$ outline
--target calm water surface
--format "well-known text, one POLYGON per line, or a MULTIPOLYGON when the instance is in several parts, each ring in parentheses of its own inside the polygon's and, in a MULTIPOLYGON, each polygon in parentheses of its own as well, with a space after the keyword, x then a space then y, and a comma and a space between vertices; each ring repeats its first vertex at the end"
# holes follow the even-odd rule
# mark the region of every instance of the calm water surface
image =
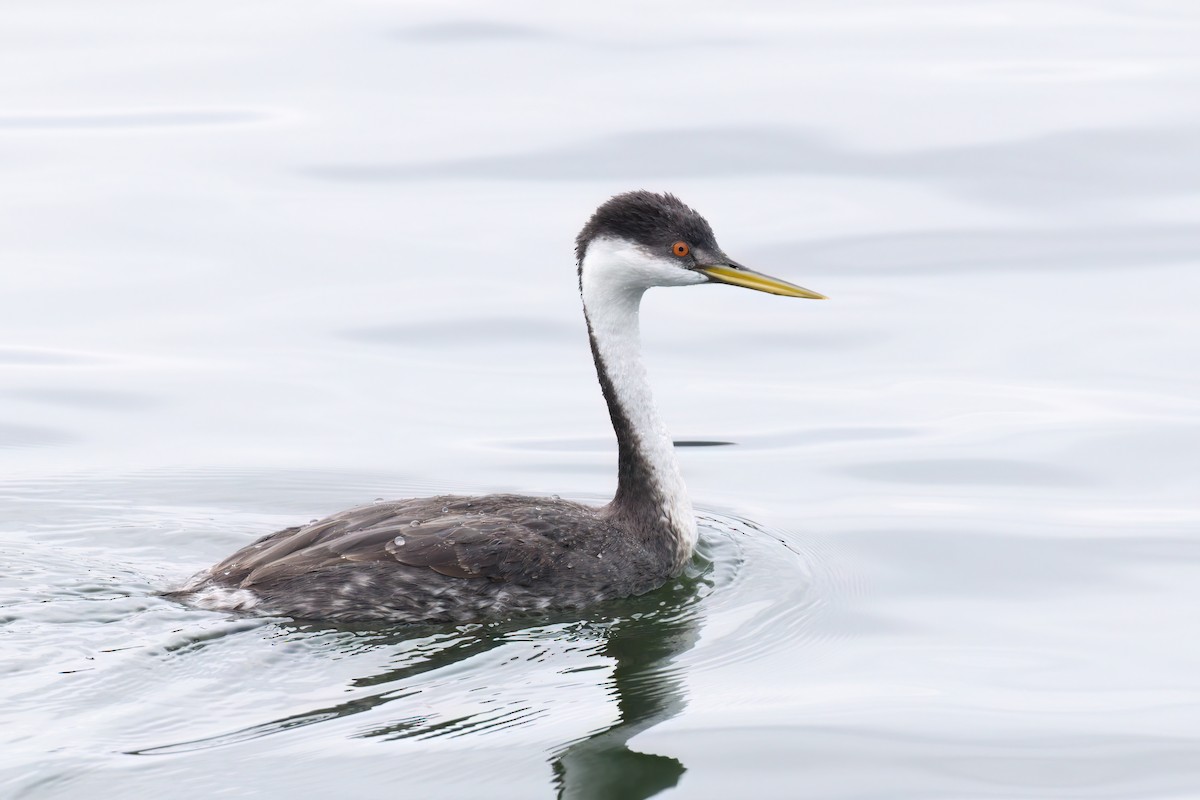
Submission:
POLYGON ((1187 3, 684 3, 624 6, 342 3, 158 4, 11 3, 0 11, 0 796, 18 798, 137 797, 588 798, 1103 798, 1200 797, 1200 103, 1200 12, 1187 3), (672 190, 704 211, 735 258, 830 295, 816 304, 717 287, 651 293, 643 324, 652 375, 702 519, 702 550, 686 576, 656 593, 571 616, 456 627, 340 627, 194 611, 155 595, 263 533, 381 497, 505 489, 601 501, 614 486, 614 444, 592 370, 576 292, 571 238, 599 200, 634 187, 672 190))

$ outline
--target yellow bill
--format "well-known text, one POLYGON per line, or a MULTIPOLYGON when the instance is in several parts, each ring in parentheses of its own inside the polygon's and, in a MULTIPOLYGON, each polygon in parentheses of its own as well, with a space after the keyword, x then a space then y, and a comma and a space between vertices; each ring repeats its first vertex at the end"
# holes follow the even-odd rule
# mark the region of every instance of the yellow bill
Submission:
POLYGON ((714 265, 710 266, 699 266, 695 269, 717 282, 724 283, 783 296, 816 299, 828 299, 823 295, 782 280, 743 268, 724 265, 714 265))

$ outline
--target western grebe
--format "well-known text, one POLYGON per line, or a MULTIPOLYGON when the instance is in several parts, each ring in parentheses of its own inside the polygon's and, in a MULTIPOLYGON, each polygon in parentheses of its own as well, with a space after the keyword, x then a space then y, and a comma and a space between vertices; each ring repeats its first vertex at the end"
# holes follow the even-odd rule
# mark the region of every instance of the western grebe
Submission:
POLYGON ((618 444, 618 480, 614 500, 601 508, 554 498, 506 494, 417 498, 364 506, 266 536, 192 578, 186 586, 168 594, 200 607, 334 621, 384 620, 398 622, 474 621, 512 613, 580 606, 651 591, 682 571, 697 540, 697 524, 668 434, 655 409, 640 352, 639 307, 643 292, 652 287, 724 283, 785 296, 821 299, 823 295, 750 270, 724 255, 706 219, 671 195, 636 191, 615 196, 597 208, 576 239, 578 278, 593 357, 618 444))

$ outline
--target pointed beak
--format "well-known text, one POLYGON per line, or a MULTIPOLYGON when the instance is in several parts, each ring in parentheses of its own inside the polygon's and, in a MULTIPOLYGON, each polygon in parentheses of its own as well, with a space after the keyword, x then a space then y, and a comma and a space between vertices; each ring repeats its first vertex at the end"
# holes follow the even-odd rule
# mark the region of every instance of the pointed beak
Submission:
POLYGON ((813 299, 827 299, 825 296, 799 286, 749 269, 733 261, 727 263, 695 266, 695 269, 708 277, 711 281, 733 285, 783 296, 813 299))

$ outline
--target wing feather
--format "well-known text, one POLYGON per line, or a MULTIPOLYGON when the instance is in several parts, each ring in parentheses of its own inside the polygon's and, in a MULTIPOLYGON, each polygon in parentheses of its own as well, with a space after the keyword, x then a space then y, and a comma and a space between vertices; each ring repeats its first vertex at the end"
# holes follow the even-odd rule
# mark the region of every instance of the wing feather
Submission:
POLYGON ((531 585, 559 567, 569 549, 556 537, 565 519, 543 518, 540 508, 508 508, 485 513, 470 508, 471 502, 439 506, 448 510, 430 518, 429 502, 419 504, 401 503, 355 509, 298 529, 291 529, 259 541, 257 550, 246 548, 216 569, 236 569, 238 574, 232 577, 242 588, 261 586, 318 570, 359 562, 393 562, 413 569, 427 569, 447 577, 531 585))

